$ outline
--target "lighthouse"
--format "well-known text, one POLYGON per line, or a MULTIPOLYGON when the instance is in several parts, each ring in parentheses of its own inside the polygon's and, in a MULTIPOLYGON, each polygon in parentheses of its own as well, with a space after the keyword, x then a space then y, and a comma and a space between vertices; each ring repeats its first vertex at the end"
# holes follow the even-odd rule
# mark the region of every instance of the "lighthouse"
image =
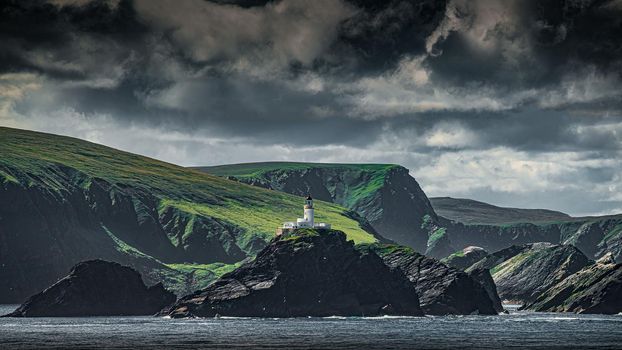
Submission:
POLYGON ((304 211, 303 218, 299 218, 294 222, 287 222, 283 223, 282 227, 277 229, 277 235, 281 235, 285 232, 289 232, 296 229, 303 228, 328 229, 332 228, 330 224, 321 222, 319 223, 315 223, 314 216, 314 209, 313 200, 310 194, 305 198, 304 207, 304 211))
POLYGON ((304 210, 304 219, 307 223, 309 227, 314 227, 314 214, 313 201, 312 196, 308 195, 305 201, 304 210))

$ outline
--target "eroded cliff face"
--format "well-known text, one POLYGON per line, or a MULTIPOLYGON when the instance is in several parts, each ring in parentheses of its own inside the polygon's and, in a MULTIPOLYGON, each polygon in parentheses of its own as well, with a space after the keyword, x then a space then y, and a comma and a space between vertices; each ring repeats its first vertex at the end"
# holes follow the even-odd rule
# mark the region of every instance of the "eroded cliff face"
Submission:
MULTIPOLYGON (((397 243, 411 247, 420 252, 426 252, 429 233, 423 225, 426 216, 432 220, 438 219, 429 201, 417 182, 404 167, 392 165, 369 165, 307 164, 301 163, 299 167, 287 167, 272 169, 270 163, 265 166, 260 163, 256 167, 263 168, 251 176, 225 175, 230 179, 262 187, 298 195, 312 194, 314 198, 339 204, 355 211, 369 222, 380 235, 397 243)), ((219 174, 228 173, 220 167, 219 174)), ((207 172, 211 172, 210 168, 200 168, 207 172)))
POLYGON ((276 238, 250 262, 227 274, 206 288, 181 299, 175 305, 161 313, 175 317, 197 316, 201 317, 228 316, 285 317, 322 316, 340 315, 345 316, 407 315, 419 316, 423 314, 414 288, 402 274, 396 271, 391 271, 375 253, 356 250, 352 241, 347 241, 344 232, 332 230, 301 229, 276 238))
POLYGON ((247 256, 236 244, 236 227, 209 217, 193 215, 166 207, 158 213, 159 199, 139 189, 114 185, 103 180, 89 177, 72 169, 51 166, 50 171, 56 171, 54 187, 32 178, 28 185, 6 181, 0 184, 0 247, 1 266, 0 275, 3 285, 0 289, 0 302, 18 302, 55 281, 77 262, 97 258, 121 262, 137 268, 151 285, 160 280, 178 292, 185 293, 184 281, 188 276, 167 267, 165 263, 190 263, 205 264, 215 262, 232 263, 243 259, 247 256))
POLYGON ((468 268, 467 272, 485 269, 489 269, 495 282, 498 293, 501 299, 522 303, 530 303, 537 299, 542 293, 551 287, 590 264, 590 260, 579 250, 575 247, 570 245, 556 245, 548 243, 536 243, 519 246, 513 246, 491 254, 468 268))
POLYGON ((611 255, 610 253, 595 263, 587 266, 557 283, 537 297, 536 301, 524 306, 524 309, 547 312, 564 312, 610 314, 617 314, 622 312, 622 264, 616 264, 611 255))
POLYGON ((445 265, 437 260, 418 253, 407 247, 391 245, 372 245, 360 249, 368 249, 377 253, 388 266, 403 273, 416 289, 422 309, 426 314, 435 315, 441 315, 456 314, 460 315, 477 314, 496 314, 501 310, 494 284, 487 271, 479 271, 472 275, 445 265))

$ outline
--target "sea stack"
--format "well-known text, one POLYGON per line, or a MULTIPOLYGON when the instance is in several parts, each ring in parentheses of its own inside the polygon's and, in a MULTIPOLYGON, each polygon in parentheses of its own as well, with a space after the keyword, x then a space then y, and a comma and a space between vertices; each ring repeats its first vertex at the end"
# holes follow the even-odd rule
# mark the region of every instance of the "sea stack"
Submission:
POLYGON ((355 316, 401 315, 423 316, 416 293, 413 287, 401 273, 390 270, 375 253, 356 250, 352 241, 347 241, 344 233, 336 230, 307 228, 288 231, 276 237, 257 255, 256 259, 223 276, 205 289, 183 298, 170 308, 161 313, 175 317, 249 316, 254 317, 355 316))
POLYGON ((79 263, 72 268, 69 275, 63 278, 47 289, 31 297, 17 309, 7 316, 12 317, 66 317, 152 315, 176 300, 176 296, 167 290, 159 283, 148 288, 143 282, 139 273, 130 267, 123 266, 117 263, 100 260, 92 260, 79 263))

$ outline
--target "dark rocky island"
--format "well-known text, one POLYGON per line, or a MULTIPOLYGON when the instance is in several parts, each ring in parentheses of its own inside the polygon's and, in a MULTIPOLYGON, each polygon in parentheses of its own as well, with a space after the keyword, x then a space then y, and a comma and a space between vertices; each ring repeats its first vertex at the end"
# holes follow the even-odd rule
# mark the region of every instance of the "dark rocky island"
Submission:
POLYGON ((468 275, 479 283, 484 288, 493 304, 495 311, 499 312, 507 312, 503 307, 502 302, 498 294, 497 288, 495 283, 491 275, 489 270, 485 269, 473 269, 468 272, 468 275))
POLYGON ((224 275, 208 287, 183 298, 161 313, 173 317, 197 316, 201 317, 228 316, 279 317, 328 316, 423 315, 415 289, 400 272, 390 270, 374 252, 357 250, 341 231, 328 230, 299 229, 273 239, 270 244, 259 253, 254 261, 246 263, 234 271, 224 275))
MULTIPOLYGON (((425 314, 436 315, 459 314, 496 314, 502 310, 494 285, 488 273, 488 278, 478 275, 474 278, 463 271, 447 266, 439 261, 420 254, 409 248, 401 246, 376 244, 367 247, 371 250, 377 252, 388 266, 404 273, 416 289, 421 306, 425 314)), ((484 276, 488 271, 480 271, 484 276)))
POLYGON ((150 287, 145 286, 139 273, 132 269, 116 263, 99 260, 92 260, 79 263, 73 267, 70 274, 42 292, 31 297, 15 311, 5 316, 18 317, 63 317, 108 316, 153 315, 176 300, 176 295, 166 290, 160 283, 150 287))
POLYGON ((526 305, 525 309, 536 311, 555 312, 567 312, 601 314, 617 314, 622 312, 622 264, 616 264, 610 253, 595 263, 586 267, 555 285, 540 295, 533 303, 526 305))

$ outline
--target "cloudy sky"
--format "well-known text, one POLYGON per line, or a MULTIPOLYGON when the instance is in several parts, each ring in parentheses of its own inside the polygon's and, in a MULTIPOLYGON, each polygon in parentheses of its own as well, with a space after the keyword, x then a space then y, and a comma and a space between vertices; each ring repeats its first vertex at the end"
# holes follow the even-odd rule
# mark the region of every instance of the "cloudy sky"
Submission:
POLYGON ((576 215, 622 213, 622 0, 449 0, 445 1, 355 0, 272 1, 260 0, 144 0, 124 1, 52 0, 48 1, 0 0, 0 125, 38 130, 78 137, 182 165, 209 165, 238 162, 277 160, 332 162, 398 163, 409 168, 429 196, 469 197, 500 205, 553 208, 576 215))

